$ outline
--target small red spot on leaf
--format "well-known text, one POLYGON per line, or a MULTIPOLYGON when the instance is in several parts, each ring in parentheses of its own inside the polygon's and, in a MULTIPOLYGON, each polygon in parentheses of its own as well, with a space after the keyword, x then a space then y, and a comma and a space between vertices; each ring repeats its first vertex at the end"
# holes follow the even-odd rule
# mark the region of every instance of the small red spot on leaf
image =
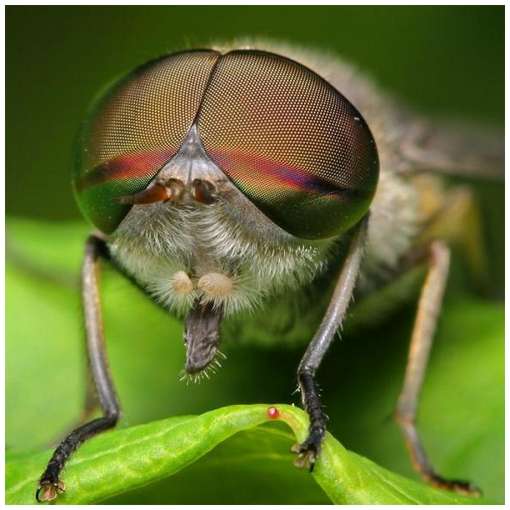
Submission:
POLYGON ((275 419, 279 418, 280 414, 279 410, 275 407, 269 407, 267 411, 268 418, 275 419))

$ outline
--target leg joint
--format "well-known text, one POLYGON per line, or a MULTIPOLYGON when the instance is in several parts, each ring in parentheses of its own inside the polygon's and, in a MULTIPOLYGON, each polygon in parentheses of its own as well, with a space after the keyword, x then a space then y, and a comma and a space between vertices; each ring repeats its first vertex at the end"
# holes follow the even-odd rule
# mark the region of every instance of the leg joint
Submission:
POLYGON ((300 365, 297 372, 298 378, 301 382, 302 379, 312 379, 314 378, 316 373, 316 369, 312 367, 306 365, 302 366, 300 365))
POLYGON ((121 418, 121 414, 120 409, 116 408, 112 409, 110 409, 105 411, 104 416, 104 418, 108 420, 112 425, 112 426, 116 425, 120 418, 121 418))
POLYGON ((402 426, 405 427, 415 426, 415 415, 413 412, 398 405, 397 406, 394 413, 394 418, 397 423, 402 426))

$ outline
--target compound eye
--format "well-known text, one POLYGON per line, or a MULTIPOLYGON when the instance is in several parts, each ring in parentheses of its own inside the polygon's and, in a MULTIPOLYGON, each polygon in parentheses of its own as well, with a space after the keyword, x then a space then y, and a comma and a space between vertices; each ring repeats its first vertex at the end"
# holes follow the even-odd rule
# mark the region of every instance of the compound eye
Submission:
POLYGON ((218 62, 211 76, 198 116, 198 129, 205 150, 236 186, 246 196, 274 222, 288 232, 300 238, 313 239, 328 238, 342 233, 355 224, 366 214, 377 185, 379 164, 376 147, 369 129, 360 114, 351 103, 327 82, 309 69, 296 62, 274 54, 251 50, 239 50, 224 55, 218 62))
POLYGON ((176 154, 192 124, 197 112, 211 72, 220 54, 212 51, 190 51, 170 55, 144 65, 112 86, 95 104, 91 116, 81 131, 78 159, 73 178, 73 183, 79 205, 84 215, 102 231, 106 233, 113 232, 132 206, 122 204, 117 200, 120 196, 133 194, 146 188, 162 167, 176 154))

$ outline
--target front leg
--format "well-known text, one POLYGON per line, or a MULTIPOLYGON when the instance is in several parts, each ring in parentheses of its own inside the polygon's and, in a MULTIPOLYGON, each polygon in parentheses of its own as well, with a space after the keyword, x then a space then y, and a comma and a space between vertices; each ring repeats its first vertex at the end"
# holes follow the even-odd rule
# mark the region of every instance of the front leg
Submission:
POLYGON ((303 405, 309 416, 310 420, 309 434, 305 441, 292 449, 298 454, 295 464, 299 467, 306 467, 312 470, 320 450, 321 444, 326 431, 327 418, 323 411, 315 376, 317 370, 346 314, 353 292, 358 275, 366 236, 366 229, 367 219, 363 219, 353 237, 330 302, 324 317, 317 331, 309 345, 298 367, 298 382, 301 393, 303 405))
POLYGON ((86 243, 84 261, 82 271, 82 288, 87 348, 89 367, 104 416, 92 420, 76 428, 57 446, 40 479, 36 497, 39 502, 51 501, 57 498, 60 493, 64 492, 65 486, 60 478, 60 474, 71 454, 86 440, 103 431, 114 427, 120 417, 120 410, 107 362, 104 340, 99 293, 99 257, 107 257, 107 249, 104 241, 91 234, 86 243))

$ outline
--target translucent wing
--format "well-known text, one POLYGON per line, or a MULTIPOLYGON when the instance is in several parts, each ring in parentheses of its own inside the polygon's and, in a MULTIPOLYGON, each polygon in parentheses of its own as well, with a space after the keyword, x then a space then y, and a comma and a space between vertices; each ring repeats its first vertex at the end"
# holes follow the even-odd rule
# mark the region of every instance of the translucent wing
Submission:
POLYGON ((463 122, 444 122, 440 120, 434 121, 418 118, 412 119, 402 119, 400 148, 399 155, 401 159, 400 170, 405 172, 432 171, 457 175, 476 176, 491 179, 500 179, 504 177, 504 133, 463 122))

